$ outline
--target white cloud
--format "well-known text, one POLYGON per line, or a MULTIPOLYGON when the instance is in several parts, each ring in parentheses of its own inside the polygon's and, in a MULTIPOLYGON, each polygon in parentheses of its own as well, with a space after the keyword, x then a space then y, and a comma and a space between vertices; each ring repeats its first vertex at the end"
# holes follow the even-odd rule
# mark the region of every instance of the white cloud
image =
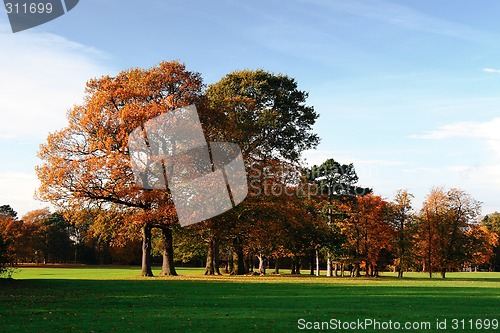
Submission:
POLYGON ((437 139, 460 138, 470 138, 482 140, 486 143, 488 148, 492 150, 500 157, 500 117, 496 117, 491 120, 485 122, 467 121, 454 123, 442 126, 435 130, 427 134, 421 135, 413 135, 412 138, 421 139, 437 139))
POLYGON ((7 33, 0 33, 0 44, 2 48, 0 55, 0 111, 2 118, 0 125, 0 137, 19 138, 17 137, 42 139, 51 131, 61 128, 65 123, 65 118, 67 110, 77 103, 81 102, 84 92, 85 82, 92 77, 101 76, 109 71, 98 63, 105 59, 105 55, 101 52, 68 40, 53 34, 32 32, 27 31, 19 34, 7 33))
POLYGON ((84 94, 85 82, 94 77, 110 74, 111 70, 105 67, 106 55, 98 50, 74 42, 53 34, 29 31, 13 34, 8 26, 3 24, 0 16, 0 44, 2 49, 0 53, 0 151, 5 159, 12 160, 11 165, 5 160, 0 167, 0 204, 9 204, 21 215, 31 210, 49 206, 34 199, 34 193, 38 186, 38 181, 34 171, 36 160, 35 153, 39 144, 43 142, 49 132, 62 128, 66 123, 66 113, 73 105, 81 102, 84 94), (30 146, 19 150, 11 148, 23 144, 30 146), (15 169, 21 165, 23 170, 15 169))
POLYGON ((29 173, 6 172, 4 173, 0 173, 0 205, 8 204, 16 211, 18 212, 18 216, 20 217, 29 211, 42 208, 50 206, 48 205, 50 204, 34 200, 34 194, 35 190, 38 186, 39 182, 35 174, 29 173))
POLYGON ((496 69, 488 68, 484 68, 483 71, 489 73, 500 73, 500 70, 496 69))
POLYGON ((376 159, 361 159, 346 155, 336 153, 332 151, 320 150, 316 150, 313 149, 304 151, 303 158, 305 158, 308 165, 319 165, 324 162, 328 159, 334 159, 338 162, 343 164, 347 164, 352 163, 356 166, 357 165, 369 165, 390 166, 405 165, 408 163, 399 161, 376 159))

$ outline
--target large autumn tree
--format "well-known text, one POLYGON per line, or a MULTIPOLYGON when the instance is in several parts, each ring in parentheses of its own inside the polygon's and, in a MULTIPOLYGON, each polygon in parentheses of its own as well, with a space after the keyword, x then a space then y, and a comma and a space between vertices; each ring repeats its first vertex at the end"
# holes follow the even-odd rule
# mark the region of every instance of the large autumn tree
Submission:
POLYGON ((420 213, 418 243, 419 251, 425 267, 431 278, 433 271, 439 271, 442 278, 445 278, 447 271, 458 268, 463 262, 468 250, 467 247, 470 243, 467 234, 480 212, 481 204, 469 194, 463 190, 455 189, 444 190, 443 188, 434 188, 427 196, 420 213))
POLYGON ((482 265, 489 266, 490 271, 494 267, 495 249, 498 245, 498 235, 482 224, 477 223, 472 225, 467 232, 467 236, 470 243, 467 245, 466 258, 463 259, 468 261, 470 270, 474 269, 476 272, 482 265))
MULTIPOLYGON (((229 213, 231 222, 231 229, 234 251, 234 274, 243 274, 243 245, 249 240, 247 236, 252 232, 250 226, 243 226, 242 223, 248 223, 255 218, 254 209, 258 204, 260 213, 266 215, 262 210, 266 207, 265 189, 269 182, 265 181, 266 176, 281 181, 287 179, 289 166, 298 162, 302 151, 316 147, 320 138, 311 130, 318 116, 313 107, 306 104, 308 93, 299 89, 296 80, 286 75, 276 74, 262 70, 243 70, 230 73, 214 84, 208 87, 206 94, 210 108, 221 111, 225 120, 224 130, 218 133, 220 140, 238 144, 242 151, 249 177, 249 194, 246 200, 229 213)), ((272 215, 273 205, 269 203, 270 215, 272 215)), ((277 181, 273 181, 273 186, 277 185, 277 181)))
POLYGON ((66 127, 49 135, 45 144, 40 147, 39 156, 43 162, 36 170, 41 183, 38 193, 39 197, 52 203, 57 207, 63 209, 90 207, 98 207, 105 209, 112 207, 121 209, 126 215, 125 223, 137 224, 142 230, 143 244, 142 275, 152 276, 150 255, 151 247, 151 229, 156 227, 162 230, 164 238, 164 262, 162 274, 176 275, 173 262, 171 226, 178 222, 170 193, 166 190, 145 190, 135 183, 131 167, 128 145, 129 134, 149 120, 155 117, 181 107, 196 104, 200 113, 201 121, 207 123, 211 118, 204 113, 201 101, 203 84, 200 74, 188 71, 184 64, 173 61, 161 63, 149 69, 136 68, 123 71, 113 77, 107 76, 90 80, 87 84, 83 104, 74 106, 68 113, 68 123, 66 127))
POLYGON ((357 196, 354 203, 350 207, 347 218, 340 222, 342 232, 347 238, 347 245, 350 250, 353 266, 353 270, 351 274, 355 276, 360 276, 360 263, 364 262, 366 269, 366 275, 377 276, 381 266, 386 263, 385 261, 387 254, 391 249, 391 241, 393 234, 387 219, 388 208, 388 204, 382 197, 371 194, 363 196, 357 196))

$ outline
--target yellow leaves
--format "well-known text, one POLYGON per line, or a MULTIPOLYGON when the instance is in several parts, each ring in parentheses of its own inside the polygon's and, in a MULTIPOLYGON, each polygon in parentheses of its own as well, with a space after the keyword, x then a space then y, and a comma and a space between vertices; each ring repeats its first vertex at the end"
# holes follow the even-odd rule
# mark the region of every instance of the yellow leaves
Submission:
POLYGON ((51 214, 49 208, 42 208, 44 209, 39 209, 31 211, 25 214, 22 218, 22 219, 25 223, 32 224, 36 224, 40 223, 48 218, 51 214))

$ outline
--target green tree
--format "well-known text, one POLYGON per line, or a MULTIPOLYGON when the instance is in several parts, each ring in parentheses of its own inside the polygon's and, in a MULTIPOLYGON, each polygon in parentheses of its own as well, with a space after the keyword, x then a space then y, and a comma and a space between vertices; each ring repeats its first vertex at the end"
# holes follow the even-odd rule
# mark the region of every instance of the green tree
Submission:
POLYGON ((232 239, 234 259, 233 274, 244 274, 243 262, 244 244, 247 240, 245 235, 251 228, 243 224, 251 220, 252 207, 262 204, 261 208, 265 207, 266 191, 285 179, 288 175, 288 163, 296 164, 302 151, 315 147, 319 142, 318 136, 311 130, 318 116, 313 107, 306 105, 307 92, 298 89, 297 81, 283 74, 275 74, 262 70, 243 70, 230 73, 206 90, 207 101, 211 109, 223 112, 223 130, 218 132, 217 136, 220 140, 237 143, 241 148, 249 176, 250 190, 246 200, 221 219, 214 218, 213 223, 227 223, 230 216, 232 217, 230 234, 232 239), (273 178, 272 185, 263 178, 273 178))
MULTIPOLYGON (((362 196, 372 192, 371 188, 365 188, 357 186, 358 178, 353 164, 341 164, 333 159, 328 159, 319 166, 315 165, 308 171, 308 179, 315 185, 314 189, 310 190, 312 195, 316 196, 320 200, 324 200, 321 209, 322 214, 326 216, 331 231, 338 234, 334 238, 340 239, 343 237, 337 233, 341 230, 337 224, 348 216, 345 209, 345 205, 354 204, 356 200, 356 196, 362 196)), ((332 254, 336 253, 338 257, 343 255, 331 247, 326 253, 327 267, 327 276, 332 276, 332 267, 331 263, 332 259, 340 259, 338 258, 332 258, 332 254)), ((337 272, 337 265, 335 265, 335 272, 337 272)), ((334 241, 333 244, 338 243, 334 241)))
POLYGON ((484 216, 481 223, 485 226, 490 230, 500 235, 500 214, 499 212, 495 212, 484 216))
POLYGON ((329 159, 318 166, 316 165, 312 167, 309 173, 310 180, 316 183, 318 187, 319 194, 325 196, 331 202, 336 199, 341 200, 347 198, 351 198, 357 195, 364 195, 372 192, 371 188, 365 188, 357 186, 356 185, 359 180, 353 164, 341 164, 333 159, 329 159))
POLYGON ((1 206, 0 207, 0 218, 5 217, 10 217, 14 219, 17 219, 17 212, 9 205, 3 205, 1 206))
MULTIPOLYGON (((492 232, 496 234, 499 239, 500 237, 500 212, 495 212, 490 214, 489 214, 484 217, 481 223, 489 229, 492 232)), ((500 271, 500 247, 498 244, 493 250, 494 253, 492 262, 493 270, 500 271)))
POLYGON ((221 110, 226 118, 226 129, 220 133, 226 141, 237 143, 242 149, 245 159, 269 159, 273 156, 290 161, 295 161, 299 158, 302 151, 316 146, 319 142, 318 136, 312 132, 312 128, 318 116, 313 107, 305 105, 308 93, 299 89, 296 80, 288 76, 280 74, 275 74, 262 70, 243 70, 233 72, 225 76, 218 82, 208 87, 206 94, 212 108, 221 110))

